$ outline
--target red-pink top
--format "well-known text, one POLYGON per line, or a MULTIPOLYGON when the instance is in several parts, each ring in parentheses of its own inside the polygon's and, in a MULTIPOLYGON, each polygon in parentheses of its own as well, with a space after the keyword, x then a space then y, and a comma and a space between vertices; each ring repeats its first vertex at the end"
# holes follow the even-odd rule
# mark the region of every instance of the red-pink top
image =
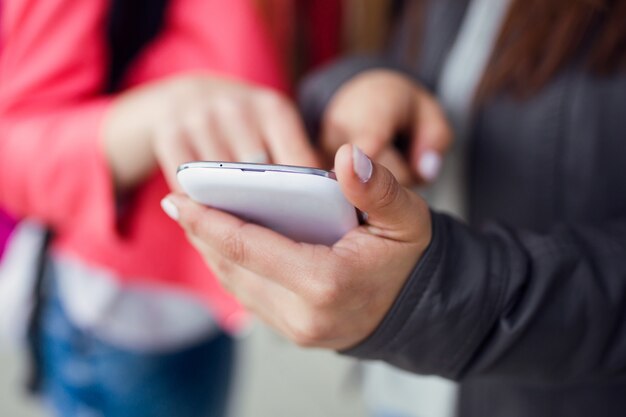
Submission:
MULTIPOLYGON (((0 204, 17 217, 35 218, 48 224, 55 230, 57 237, 52 250, 77 257, 91 265, 111 270, 124 279, 183 288, 204 299, 224 328, 234 328, 233 318, 239 316, 240 306, 224 292, 201 258, 188 243, 179 227, 160 210, 159 201, 169 192, 160 172, 134 193, 131 210, 124 217, 124 234, 116 226, 116 211, 111 174, 103 153, 100 137, 101 122, 113 98, 102 94, 107 65, 105 30, 109 1, 105 0, 12 0, 3 4, 0 38, 3 50, 0 59, 0 204)), ((131 87, 170 75, 190 71, 201 71, 223 74, 283 89, 285 81, 276 52, 250 0, 171 0, 163 32, 141 55, 128 72, 125 85, 131 87)))

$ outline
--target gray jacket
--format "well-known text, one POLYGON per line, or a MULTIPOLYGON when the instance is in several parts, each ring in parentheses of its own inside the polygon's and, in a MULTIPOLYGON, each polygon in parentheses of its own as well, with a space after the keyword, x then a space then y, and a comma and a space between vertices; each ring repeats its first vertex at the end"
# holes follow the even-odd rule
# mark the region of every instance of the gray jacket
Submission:
MULTIPOLYGON (((626 416, 626 73, 602 79, 586 72, 583 63, 573 62, 536 96, 523 101, 502 94, 479 109, 473 121, 468 178, 471 225, 465 225, 443 214, 433 213, 434 236, 430 247, 414 269, 398 299, 376 331, 368 339, 345 354, 365 359, 380 359, 419 374, 434 374, 460 381, 459 416, 468 417, 626 416)), ((452 45, 466 9, 467 0, 431 0, 421 54, 411 75, 434 90, 446 55, 452 45)), ((350 59, 337 63, 308 78, 301 91, 301 104, 309 127, 315 132, 326 104, 340 85, 362 70, 380 66, 399 68, 392 54, 386 60, 350 59)), ((394 47, 408 40, 401 33, 394 47)))

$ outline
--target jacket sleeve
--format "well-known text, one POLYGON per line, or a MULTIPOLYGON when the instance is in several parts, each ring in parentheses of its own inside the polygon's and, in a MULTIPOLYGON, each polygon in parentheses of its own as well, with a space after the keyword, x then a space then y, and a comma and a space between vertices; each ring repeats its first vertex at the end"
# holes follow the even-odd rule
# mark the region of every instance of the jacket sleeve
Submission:
POLYGON ((0 56, 0 204, 19 217, 33 217, 57 229, 79 226, 95 233, 110 228, 114 221, 115 205, 112 179, 99 142, 101 121, 109 105, 109 99, 100 94, 106 66, 104 30, 108 2, 104 0, 77 1, 59 0, 15 0, 4 3, 1 26, 2 52, 0 56))
POLYGON ((523 380, 574 381, 625 375, 626 368, 626 219, 616 219, 601 225, 559 226, 546 236, 493 225, 479 233, 445 215, 433 214, 433 240, 427 251, 413 271, 399 297, 377 330, 358 346, 344 353, 361 358, 381 359, 415 373, 434 374, 458 380, 468 376, 494 376, 523 380))

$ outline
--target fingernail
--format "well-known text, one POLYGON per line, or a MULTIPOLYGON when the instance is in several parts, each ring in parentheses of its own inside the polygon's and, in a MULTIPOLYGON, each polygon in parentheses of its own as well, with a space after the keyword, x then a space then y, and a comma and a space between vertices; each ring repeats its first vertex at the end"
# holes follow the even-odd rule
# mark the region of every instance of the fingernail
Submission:
POLYGON ((368 182, 371 178, 373 171, 373 166, 371 161, 358 147, 353 145, 352 147, 353 159, 353 169, 355 173, 359 178, 362 183, 368 182))
POLYGON ((440 172, 442 164, 442 160, 440 155, 436 152, 432 151, 427 151, 420 157, 418 165, 418 170, 420 174, 426 181, 431 182, 435 180, 438 176, 440 172))
POLYGON ((162 199, 161 202, 161 206, 163 210, 172 220, 177 221, 179 220, 179 211, 178 209, 170 199, 166 197, 166 198, 162 199))

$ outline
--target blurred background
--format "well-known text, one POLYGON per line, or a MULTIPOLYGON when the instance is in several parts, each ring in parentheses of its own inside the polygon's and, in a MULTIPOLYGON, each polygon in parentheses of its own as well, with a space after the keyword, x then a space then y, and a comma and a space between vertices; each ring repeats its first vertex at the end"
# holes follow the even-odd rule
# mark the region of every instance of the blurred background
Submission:
MULTIPOLYGON (((256 324, 250 334, 240 341, 235 389, 231 401, 230 417, 275 417, 280 416, 325 417, 354 417, 366 415, 357 380, 355 362, 324 351, 298 349, 290 344, 263 325, 256 324)), ((37 399, 26 394, 24 381, 27 374, 24 360, 19 351, 4 346, 0 352, 0 415, 9 417, 42 417, 50 415, 37 399)))

